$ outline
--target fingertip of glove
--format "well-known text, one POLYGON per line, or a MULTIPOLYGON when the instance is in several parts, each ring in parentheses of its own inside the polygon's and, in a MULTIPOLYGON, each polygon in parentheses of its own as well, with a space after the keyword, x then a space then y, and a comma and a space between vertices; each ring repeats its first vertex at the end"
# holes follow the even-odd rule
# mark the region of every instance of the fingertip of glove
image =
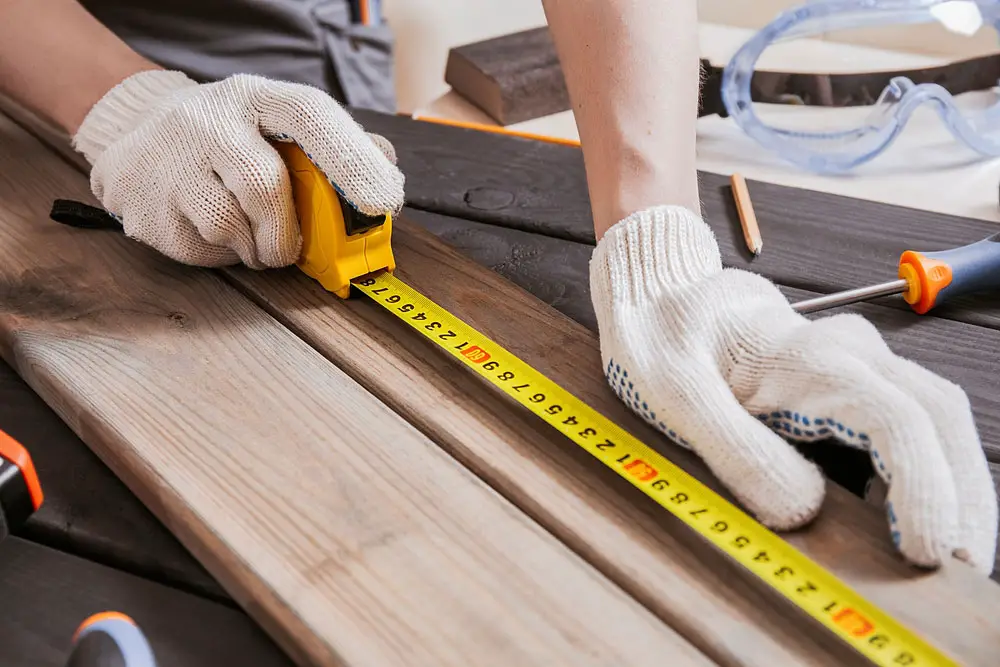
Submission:
POLYGON ((962 547, 952 550, 952 557, 966 564, 978 573, 989 577, 992 573, 994 562, 992 556, 985 562, 980 558, 976 558, 969 549, 962 547))
MULTIPOLYGON (((933 570, 940 568, 948 557, 953 557, 959 560, 965 560, 958 555, 961 551, 963 556, 972 557, 967 549, 952 547, 956 543, 948 538, 937 535, 935 531, 927 526, 907 525, 900 525, 895 522, 890 522, 890 531, 892 540, 899 551, 909 563, 920 568, 933 570)), ((965 561, 971 566, 976 567, 971 561, 965 561)))
POLYGON ((753 425, 748 429, 744 428, 741 442, 732 437, 727 440, 734 447, 740 447, 745 456, 739 464, 730 456, 724 454, 720 457, 705 450, 699 452, 714 471, 740 502, 758 521, 772 530, 783 531, 798 529, 811 523, 818 515, 825 500, 826 480, 820 468, 763 425, 753 425))
POLYGON ((951 553, 952 557, 968 565, 978 572, 988 577, 992 575, 995 568, 996 559, 997 535, 996 530, 991 530, 987 536, 971 536, 970 540, 976 540, 970 544, 952 549, 951 553))
POLYGON ((389 140, 382 136, 374 133, 368 132, 368 136, 375 145, 389 161, 394 165, 398 165, 397 155, 393 145, 389 140))
MULTIPOLYGON (((763 524, 771 529, 781 531, 798 529, 809 524, 818 516, 824 502, 826 493, 826 480, 820 467, 797 451, 793 446, 783 441, 762 423, 759 427, 756 450, 763 456, 754 467, 758 479, 746 479, 746 475, 741 483, 746 492, 749 507, 763 524)), ((752 442, 748 441, 745 445, 752 446, 752 442)))
POLYGON ((388 214, 395 216, 401 211, 405 203, 405 178, 398 169, 394 168, 386 174, 380 174, 378 178, 369 178, 359 187, 352 188, 356 194, 351 203, 361 212, 366 215, 373 216, 388 214))
POLYGON ((755 513, 757 517, 764 525, 773 530, 780 531, 787 531, 794 530, 807 526, 815 520, 819 513, 825 498, 825 480, 817 467, 814 472, 815 478, 808 483, 799 485, 799 490, 794 493, 785 494, 782 502, 772 503, 758 509, 755 513))
POLYGON ((995 549, 988 552, 975 553, 975 549, 966 547, 948 548, 941 544, 927 549, 925 544, 924 548, 916 549, 900 549, 906 558, 914 565, 923 569, 932 570, 940 569, 948 556, 971 568, 977 573, 985 577, 990 577, 993 573, 995 562, 995 549))

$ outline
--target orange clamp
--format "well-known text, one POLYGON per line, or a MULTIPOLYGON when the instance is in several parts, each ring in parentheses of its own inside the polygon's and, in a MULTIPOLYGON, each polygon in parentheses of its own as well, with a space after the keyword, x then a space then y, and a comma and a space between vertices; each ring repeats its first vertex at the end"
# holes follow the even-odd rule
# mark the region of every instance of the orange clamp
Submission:
POLYGON ((19 469, 22 478, 27 489, 33 510, 37 511, 41 507, 43 500, 43 495, 39 479, 30 456, 25 448, 18 442, 4 432, 0 430, 0 458, 9 462, 19 469))

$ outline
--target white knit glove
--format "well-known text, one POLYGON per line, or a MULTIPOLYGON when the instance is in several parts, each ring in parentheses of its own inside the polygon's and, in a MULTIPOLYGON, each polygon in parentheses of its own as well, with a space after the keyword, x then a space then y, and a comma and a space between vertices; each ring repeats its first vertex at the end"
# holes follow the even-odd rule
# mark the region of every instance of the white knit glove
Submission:
POLYGON ((681 445, 693 449, 756 518, 776 531, 807 524, 819 511, 825 491, 821 471, 781 437, 809 442, 835 437, 845 444, 869 451, 876 469, 888 486, 886 507, 892 539, 908 561, 933 568, 952 554, 988 574, 992 569, 997 536, 997 499, 966 395, 959 387, 892 353, 872 325, 860 316, 843 314, 811 321, 795 312, 774 284, 751 272, 722 268, 717 243, 709 227, 688 209, 663 206, 631 215, 608 231, 598 244, 591 263, 591 283, 606 374, 613 389, 640 416, 681 445))
POLYGON ((212 267, 240 263, 256 269, 289 265, 298 259, 302 243, 292 198, 289 175, 279 155, 267 140, 295 140, 359 211, 372 215, 397 212, 403 205, 403 176, 396 166, 392 145, 382 137, 367 134, 335 100, 316 88, 249 75, 236 75, 218 82, 199 85, 181 72, 157 70, 134 74, 111 90, 92 108, 72 141, 92 166, 91 187, 101 204, 121 221, 127 235, 182 263, 212 267))

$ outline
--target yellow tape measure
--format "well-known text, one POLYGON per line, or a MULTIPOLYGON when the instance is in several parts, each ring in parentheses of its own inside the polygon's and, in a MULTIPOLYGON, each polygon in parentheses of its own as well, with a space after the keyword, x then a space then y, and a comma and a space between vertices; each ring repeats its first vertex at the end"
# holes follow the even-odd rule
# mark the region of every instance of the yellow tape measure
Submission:
POLYGON ((662 506, 877 665, 889 667, 957 665, 950 659, 848 587, 847 585, 738 508, 510 352, 386 271, 356 279, 352 284, 384 308, 538 416, 662 506))

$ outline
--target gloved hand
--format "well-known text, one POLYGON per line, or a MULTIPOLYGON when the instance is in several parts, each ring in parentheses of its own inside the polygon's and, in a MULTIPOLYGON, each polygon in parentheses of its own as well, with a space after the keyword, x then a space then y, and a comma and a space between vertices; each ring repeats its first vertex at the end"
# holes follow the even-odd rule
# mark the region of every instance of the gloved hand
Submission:
POLYGON ((599 242, 591 262, 591 282, 605 372, 613 389, 633 410, 673 440, 695 452, 758 520, 774 530, 793 529, 809 522, 820 510, 825 484, 820 470, 780 436, 807 442, 835 437, 846 445, 866 449, 888 487, 886 508, 891 536, 906 559, 933 568, 953 554, 986 574, 992 570, 997 536, 997 499, 966 395, 958 386, 891 352, 873 326, 860 316, 843 314, 811 321, 794 311, 775 285, 754 273, 722 267, 717 243, 709 227, 690 210, 679 207, 659 207, 633 214, 611 228, 599 242))
POLYGON ((255 269, 290 265, 297 260, 302 246, 287 169, 268 139, 295 140, 353 205, 366 214, 396 213, 403 205, 403 176, 396 166, 393 148, 383 137, 367 134, 336 101, 317 88, 240 74, 218 82, 198 84, 180 72, 159 70, 134 74, 107 93, 89 112, 72 141, 92 166, 91 187, 101 204, 121 221, 127 235, 182 263, 214 267, 242 262, 255 269))

